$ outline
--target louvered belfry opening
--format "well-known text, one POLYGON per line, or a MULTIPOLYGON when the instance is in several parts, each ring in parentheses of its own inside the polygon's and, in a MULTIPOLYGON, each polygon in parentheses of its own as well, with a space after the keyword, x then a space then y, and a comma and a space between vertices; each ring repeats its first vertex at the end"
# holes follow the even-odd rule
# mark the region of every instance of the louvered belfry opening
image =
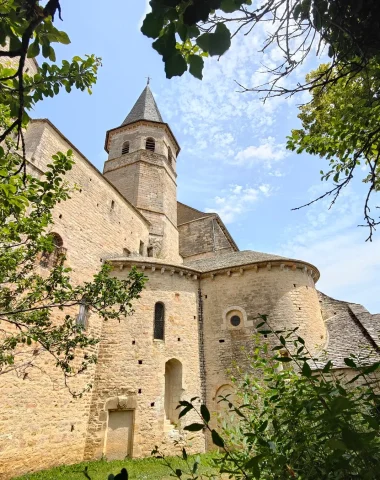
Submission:
POLYGON ((148 137, 146 140, 146 150, 149 150, 153 152, 155 151, 155 141, 152 137, 148 137))
POLYGON ((160 302, 155 303, 154 322, 154 339, 163 340, 164 340, 164 317, 165 311, 164 304, 160 302))
POLYGON ((128 154, 129 152, 130 146, 129 141, 127 141, 123 143, 122 150, 122 154, 125 155, 123 154, 128 154))

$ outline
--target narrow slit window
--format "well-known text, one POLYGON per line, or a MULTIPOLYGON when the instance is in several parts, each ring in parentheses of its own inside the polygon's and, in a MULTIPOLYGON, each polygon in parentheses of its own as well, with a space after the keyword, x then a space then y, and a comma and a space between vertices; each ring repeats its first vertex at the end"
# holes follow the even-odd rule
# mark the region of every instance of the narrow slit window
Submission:
POLYGON ((144 255, 144 242, 140 241, 139 251, 139 255, 142 256, 144 255))
POLYGON ((148 137, 146 140, 146 150, 148 150, 154 152, 155 150, 155 141, 152 137, 148 137))
POLYGON ((130 145, 129 141, 127 141, 123 143, 122 150, 122 154, 125 155, 123 154, 128 154, 130 150, 130 145))
POLYGON ((165 311, 164 304, 160 302, 155 303, 154 320, 154 339, 163 340, 164 340, 164 321, 165 311))

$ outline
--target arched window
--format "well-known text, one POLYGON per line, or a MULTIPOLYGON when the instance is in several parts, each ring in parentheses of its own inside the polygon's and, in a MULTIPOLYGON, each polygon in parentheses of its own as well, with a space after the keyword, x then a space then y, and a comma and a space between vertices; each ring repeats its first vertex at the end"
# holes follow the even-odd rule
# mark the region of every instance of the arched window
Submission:
POLYGON ((160 302, 155 303, 154 320, 154 339, 163 340, 164 340, 164 319, 165 311, 164 304, 160 302))
POLYGON ((130 145, 129 141, 127 141, 123 143, 122 150, 122 154, 125 155, 123 154, 127 154, 129 153, 130 145))
POLYGON ((173 163, 173 158, 172 151, 170 147, 168 147, 168 160, 171 166, 173 163))
POLYGON ((52 240, 53 246, 53 250, 49 252, 47 251, 43 252, 40 261, 40 265, 44 268, 50 268, 55 267, 58 263, 61 257, 66 254, 66 248, 63 247, 63 240, 59 234, 53 232, 49 235, 52 240))
POLYGON ((84 300, 80 302, 79 307, 79 311, 76 320, 76 325, 81 326, 85 329, 87 328, 88 324, 88 316, 89 312, 88 305, 87 306, 84 300))
POLYGON ((155 142, 154 138, 150 137, 149 136, 146 140, 146 147, 145 145, 146 150, 149 150, 153 152, 155 151, 155 142))

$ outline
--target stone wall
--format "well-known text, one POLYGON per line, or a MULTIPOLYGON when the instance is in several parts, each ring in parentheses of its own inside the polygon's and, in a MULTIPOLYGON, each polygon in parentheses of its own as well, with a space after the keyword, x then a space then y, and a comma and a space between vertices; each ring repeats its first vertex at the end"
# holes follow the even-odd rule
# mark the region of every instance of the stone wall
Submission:
MULTIPOLYGON (((80 462, 83 458, 92 393, 85 394, 83 398, 73 398, 65 387, 63 377, 55 367, 54 359, 45 354, 39 357, 38 366, 25 377, 14 372, 1 377, 0 390, 1 413, 0 420, 0 478, 5 479, 14 475, 49 467, 59 464, 80 462)), ((102 176, 79 152, 74 150, 76 164, 66 177, 69 182, 78 186, 71 199, 58 205, 54 213, 55 224, 51 230, 60 235, 67 250, 67 265, 73 269, 72 276, 74 283, 89 280, 98 269, 105 258, 123 254, 123 248, 138 252, 140 241, 148 243, 149 233, 149 223, 102 176)), ((48 121, 33 121, 26 134, 28 159, 39 169, 43 169, 57 151, 65 151, 73 147, 48 121)), ((94 370, 90 369, 85 375, 81 375, 71 386, 79 391, 93 381, 94 370)), ((89 332, 99 336, 103 326, 96 315, 89 315, 89 332)), ((111 321, 107 326, 111 329, 115 322, 111 321)))
POLYGON ((299 267, 293 269, 273 262, 265 264, 202 275, 201 285, 202 293, 204 333, 204 345, 206 376, 206 400, 210 410, 217 411, 217 391, 230 383, 229 375, 226 371, 236 362, 241 365, 246 363, 246 357, 242 347, 249 352, 252 345, 252 336, 255 332, 255 325, 260 321, 256 318, 260 314, 266 314, 273 328, 290 329, 299 326, 299 333, 305 340, 312 351, 316 345, 324 344, 326 337, 326 330, 321 314, 316 290, 309 270, 299 267), (240 324, 236 326, 232 325, 233 317, 240 317, 240 324))
POLYGON ((184 262, 215 255, 232 252, 236 250, 227 237, 220 226, 215 215, 209 215, 201 218, 189 221, 178 226, 179 236, 179 250, 181 255, 184 259, 184 262))
POLYGON ((112 132, 107 144, 110 152, 109 158, 104 167, 104 175, 132 204, 138 208, 151 224, 150 232, 155 238, 159 237, 161 247, 158 256, 171 262, 182 263, 182 259, 179 253, 177 223, 177 191, 175 165, 175 157, 170 163, 168 159, 168 145, 174 152, 175 145, 168 132, 165 124, 155 124, 151 122, 137 122, 137 123, 112 132), (147 137, 152 137, 156 140, 155 152, 145 150, 145 141, 147 137), (122 145, 127 138, 130 143, 130 153, 122 155, 122 145))
MULTIPOLYGON (((179 361, 182 366, 182 399, 188 399, 201 394, 200 369, 198 343, 197 295, 199 281, 196 275, 180 267, 166 266, 161 263, 143 264, 144 272, 149 280, 137 304, 134 315, 115 325, 109 322, 104 325, 97 369, 85 455, 86 459, 100 458, 107 451, 106 434, 108 411, 122 409, 117 402, 117 398, 126 398, 126 408, 134 411, 134 427, 132 456, 137 457, 149 455, 156 444, 168 454, 174 454, 174 440, 184 440, 186 436, 177 429, 179 424, 183 425, 195 420, 194 415, 188 415, 176 425, 171 424, 165 411, 165 368, 166 362, 173 360, 179 361), (153 333, 155 302, 163 302, 165 311, 165 323, 164 340, 156 340, 153 333)), ((192 451, 204 451, 203 434, 198 434, 192 442, 192 451)), ((122 271, 123 261, 116 262, 115 276, 123 279, 129 271, 127 266, 122 271)))

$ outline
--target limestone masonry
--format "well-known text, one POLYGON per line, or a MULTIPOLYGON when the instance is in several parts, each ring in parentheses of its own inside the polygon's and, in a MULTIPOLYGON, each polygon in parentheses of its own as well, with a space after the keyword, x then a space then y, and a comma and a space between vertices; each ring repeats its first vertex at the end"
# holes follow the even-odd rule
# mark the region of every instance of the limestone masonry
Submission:
MULTIPOLYGON (((196 419, 190 415, 178 420, 177 401, 199 396, 213 413, 219 410, 218 396, 232 391, 227 369, 235 362, 245 362, 241 347, 250 348, 258 314, 266 314, 275 328, 298 328, 312 350, 324 349, 340 370, 345 368, 343 358, 363 345, 370 348, 374 356, 379 355, 380 341, 377 333, 380 315, 372 315, 362 306, 335 300, 317 291, 315 286, 320 274, 316 267, 304 261, 253 251, 240 251, 217 213, 204 213, 177 201, 176 170, 180 147, 169 125, 164 122, 148 85, 122 124, 106 133, 105 148, 109 155, 102 175, 49 120, 33 120, 26 134, 28 162, 35 175, 41 175, 55 152, 73 149, 76 163, 67 176, 68 183, 79 185, 70 200, 59 205, 54 212, 54 233, 65 250, 75 283, 89 280, 103 262, 108 261, 114 266, 114 275, 120 278, 127 276, 132 266, 137 266, 149 279, 140 299, 135 303, 135 313, 123 321, 102 323, 95 313, 87 312, 87 331, 100 336, 97 365, 75 380, 75 387, 79 388, 91 383, 93 388, 81 398, 73 398, 64 385, 60 374, 49 357, 41 355, 38 366, 25 379, 12 372, 1 379, 0 450, 0 479, 57 465, 101 458, 119 459, 149 455, 155 444, 166 453, 173 453, 189 439, 182 427, 196 419)), ((201 433, 191 434, 190 451, 201 452, 209 448, 208 439, 201 433)))

